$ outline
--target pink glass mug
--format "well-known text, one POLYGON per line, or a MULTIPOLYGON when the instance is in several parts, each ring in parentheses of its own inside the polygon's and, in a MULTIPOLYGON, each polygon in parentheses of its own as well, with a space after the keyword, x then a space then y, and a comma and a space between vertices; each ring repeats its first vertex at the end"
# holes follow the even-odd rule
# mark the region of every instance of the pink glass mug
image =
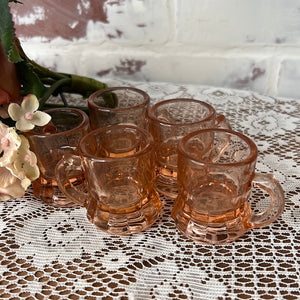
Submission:
POLYGON ((251 139, 239 133, 230 130, 218 129, 204 129, 189 134, 182 139, 178 146, 178 181, 179 191, 172 212, 172 217, 175 221, 177 228, 187 237, 192 240, 209 244, 221 244, 233 241, 241 236, 249 229, 267 225, 276 220, 283 212, 285 200, 282 187, 272 174, 259 174, 254 172, 257 158, 257 147, 251 139), (266 196, 259 202, 269 206, 264 211, 258 213, 250 208, 250 195, 254 188, 259 188, 270 195, 271 202, 266 196))
POLYGON ((150 102, 150 98, 148 94, 142 90, 130 87, 112 87, 94 92, 88 99, 88 105, 91 127, 93 129, 101 128, 107 126, 122 124, 131 124, 142 128, 146 128, 146 111, 150 102))
MULTIPOLYGON (((25 133, 25 134, 29 141, 31 149, 37 155, 37 163, 40 170, 40 175, 38 179, 32 182, 33 190, 34 195, 47 204, 56 207, 67 207, 78 206, 62 193, 57 185, 57 181, 55 175, 55 167, 58 162, 64 155, 77 152, 77 146, 82 137, 86 135, 89 131, 89 120, 87 115, 81 110, 72 108, 55 108, 44 111, 52 116, 51 124, 43 127, 36 127, 32 130, 25 133)), ((83 180, 79 173, 73 173, 72 176, 73 185, 83 186, 83 180)))
POLYGON ((156 187, 159 192, 171 198, 176 198, 177 194, 177 147, 178 143, 182 137, 191 132, 199 129, 216 127, 231 128, 224 115, 218 115, 213 107, 207 103, 199 100, 180 98, 176 99, 165 100, 157 103, 148 109, 148 114, 149 130, 153 136, 155 141, 155 146, 157 170, 158 175, 156 187))
POLYGON ((98 228, 108 233, 116 235, 127 235, 146 230, 158 219, 162 206, 155 188, 155 177, 154 144, 152 136, 145 130, 132 125, 116 125, 94 130, 82 139, 79 145, 79 155, 65 156, 58 164, 56 168, 56 175, 60 189, 77 204, 86 207, 88 219, 98 228), (83 172, 86 185, 86 191, 80 190, 73 186, 69 179, 69 172, 83 172))

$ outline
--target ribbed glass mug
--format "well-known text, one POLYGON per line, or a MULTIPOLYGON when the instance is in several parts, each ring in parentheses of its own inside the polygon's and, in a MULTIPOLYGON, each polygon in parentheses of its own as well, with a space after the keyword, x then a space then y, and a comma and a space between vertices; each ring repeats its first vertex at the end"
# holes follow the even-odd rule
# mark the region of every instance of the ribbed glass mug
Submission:
MULTIPOLYGON (((37 156, 37 163, 40 170, 40 177, 32 183, 34 195, 39 198, 45 203, 57 207, 70 207, 78 205, 68 198, 62 193, 57 185, 57 181, 55 175, 55 167, 57 163, 64 155, 77 153, 77 147, 81 138, 89 132, 89 120, 87 115, 81 110, 72 108, 56 108, 44 111, 52 117, 50 124, 43 127, 36 127, 25 134, 29 141, 31 149, 37 156)), ((84 185, 82 176, 75 172, 69 176, 71 176, 73 185, 81 186, 84 185)))
POLYGON ((177 185, 177 147, 178 143, 182 137, 191 132, 199 129, 217 127, 230 128, 229 124, 223 115, 217 115, 215 109, 209 104, 199 100, 180 98, 161 101, 150 107, 147 114, 149 125, 149 130, 153 136, 155 141, 155 146, 157 170, 158 175, 156 187, 159 192, 171 198, 176 198, 178 192, 177 185))
POLYGON ((210 244, 222 244, 236 240, 251 228, 265 226, 276 220, 281 214, 284 208, 284 194, 281 186, 272 174, 261 174, 254 172, 257 158, 257 147, 251 139, 239 133, 230 130, 216 129, 206 129, 190 133, 181 140, 178 146, 178 187, 179 191, 172 212, 172 217, 175 221, 177 228, 188 238, 195 241, 210 244), (249 199, 254 188, 260 188, 271 197, 264 196, 260 199, 249 199), (259 200, 259 206, 268 207, 261 213, 251 209, 251 205, 259 200))
POLYGON ((71 155, 63 158, 57 166, 56 171, 59 186, 70 199, 87 208, 87 218, 98 228, 110 234, 119 235, 127 235, 137 233, 147 229, 158 219, 162 206, 159 196, 155 188, 155 177, 154 144, 152 136, 145 130, 132 125, 116 125, 94 130, 82 139, 79 145, 79 155, 71 155), (69 179, 69 173, 75 171, 82 172, 85 179, 86 191, 79 190, 73 186, 69 179))

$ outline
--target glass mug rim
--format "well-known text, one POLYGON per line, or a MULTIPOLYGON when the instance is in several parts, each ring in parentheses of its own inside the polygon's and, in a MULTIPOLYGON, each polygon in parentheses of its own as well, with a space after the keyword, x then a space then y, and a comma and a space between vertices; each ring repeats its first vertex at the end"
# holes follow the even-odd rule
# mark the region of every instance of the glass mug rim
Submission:
POLYGON ((178 145, 178 153, 188 158, 189 160, 198 165, 201 165, 217 167, 225 167, 246 165, 253 162, 257 159, 258 154, 258 150, 256 145, 250 138, 243 134, 232 130, 227 129, 215 128, 211 128, 207 129, 201 129, 190 133, 183 137, 180 141, 178 145), (250 149, 250 152, 248 156, 242 160, 236 162, 228 163, 217 163, 197 160, 187 153, 185 149, 187 141, 197 135, 204 133, 210 132, 223 132, 232 135, 238 136, 242 140, 247 143, 250 149))
POLYGON ((177 127, 187 127, 196 124, 200 124, 210 119, 217 114, 214 108, 209 104, 203 101, 195 99, 189 98, 175 98, 173 99, 169 99, 160 101, 155 104, 148 109, 148 116, 151 120, 165 125, 177 127), (185 123, 174 123, 166 121, 160 120, 160 119, 156 117, 155 112, 157 108, 161 106, 172 102, 176 103, 177 102, 185 102, 183 101, 187 101, 196 103, 206 107, 209 111, 208 116, 200 120, 195 122, 185 123))
POLYGON ((99 90, 95 92, 88 97, 88 105, 93 109, 100 109, 107 112, 125 111, 130 110, 134 108, 138 108, 146 106, 150 103, 150 96, 144 91, 136 88, 123 86, 125 87, 112 87, 99 90), (140 104, 128 107, 115 108, 111 108, 102 106, 95 104, 94 99, 97 96, 109 91, 113 91, 116 90, 129 90, 137 93, 142 95, 144 99, 140 104))
POLYGON ((39 137, 51 137, 69 134, 73 134, 72 133, 82 129, 82 127, 89 124, 89 119, 86 113, 79 109, 67 107, 62 107, 60 108, 54 108, 45 110, 44 112, 47 113, 55 112, 60 111, 74 112, 75 113, 81 117, 81 122, 75 127, 71 129, 60 132, 53 133, 49 134, 48 132, 40 133, 36 133, 32 131, 30 131, 26 132, 26 134, 39 137))
POLYGON ((154 140, 152 136, 149 132, 142 128, 140 128, 134 125, 127 124, 123 125, 113 125, 101 128, 96 129, 91 131, 85 136, 81 139, 78 146, 79 154, 80 155, 96 161, 103 162, 109 162, 123 160, 132 158, 140 156, 150 151, 154 148, 154 140), (87 141, 94 136, 96 136, 100 133, 110 130, 114 131, 119 130, 125 130, 127 129, 134 130, 138 132, 145 138, 146 144, 143 148, 133 154, 121 157, 100 157, 92 154, 87 151, 85 146, 87 141))

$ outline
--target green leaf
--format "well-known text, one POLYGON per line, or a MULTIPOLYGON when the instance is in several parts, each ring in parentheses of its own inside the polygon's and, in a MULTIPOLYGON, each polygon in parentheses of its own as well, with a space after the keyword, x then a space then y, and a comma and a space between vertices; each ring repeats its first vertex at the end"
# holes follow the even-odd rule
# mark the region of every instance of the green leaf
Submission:
POLYGON ((39 78, 33 70, 30 64, 24 61, 23 61, 16 64, 17 69, 19 74, 23 74, 20 77, 22 88, 24 95, 32 94, 36 95, 37 98, 40 98, 43 94, 45 90, 45 86, 44 86, 39 78))
POLYGON ((16 46, 14 45, 13 45, 8 57, 9 61, 13 63, 17 63, 23 61, 23 60, 20 55, 16 46))
POLYGON ((14 40, 15 34, 9 7, 8 2, 7 0, 0 0, 0 35, 2 43, 7 55, 11 49, 14 40))
POLYGON ((0 0, 0 39, 5 52, 10 62, 14 63, 22 61, 22 59, 19 54, 14 44, 15 35, 15 31, 13 26, 12 17, 10 11, 10 9, 8 4, 8 0, 0 0))

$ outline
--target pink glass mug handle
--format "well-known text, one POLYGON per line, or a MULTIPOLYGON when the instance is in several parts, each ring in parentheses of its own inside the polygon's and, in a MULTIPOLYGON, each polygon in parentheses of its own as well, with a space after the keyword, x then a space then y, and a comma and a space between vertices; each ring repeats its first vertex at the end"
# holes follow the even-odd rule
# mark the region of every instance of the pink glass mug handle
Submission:
POLYGON ((271 200, 268 207, 265 211, 258 213, 252 213, 250 221, 248 224, 248 228, 255 228, 265 226, 277 220, 282 213, 284 209, 285 201, 284 193, 280 183, 276 180, 272 174, 264 174, 256 173, 252 182, 254 188, 259 188, 263 190, 269 194, 271 200))
POLYGON ((215 124, 217 128, 227 129, 232 130, 232 129, 228 121, 224 115, 222 114, 218 115, 217 115, 215 120, 215 124))
POLYGON ((82 160, 80 156, 69 154, 71 155, 66 155, 58 162, 56 166, 55 173, 58 185, 61 191, 62 192, 75 203, 81 206, 85 206, 85 204, 88 198, 88 193, 82 190, 82 186, 79 188, 72 184, 72 178, 75 174, 73 173, 80 174, 84 181, 84 173, 82 167, 81 160, 82 160))

